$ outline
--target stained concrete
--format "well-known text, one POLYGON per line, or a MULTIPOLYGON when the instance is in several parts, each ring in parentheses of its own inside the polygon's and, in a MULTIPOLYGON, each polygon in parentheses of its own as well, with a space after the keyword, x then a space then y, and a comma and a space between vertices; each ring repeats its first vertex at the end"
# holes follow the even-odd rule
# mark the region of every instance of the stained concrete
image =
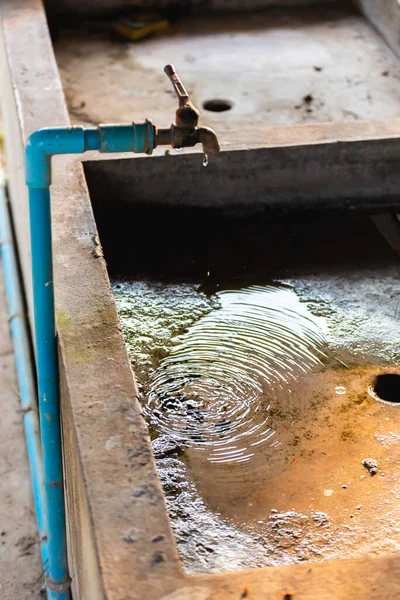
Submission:
POLYGON ((203 158, 196 153, 183 153, 153 157, 150 161, 146 158, 85 161, 85 172, 94 202, 102 202, 104 185, 124 203, 131 204, 138 202, 154 206, 165 205, 217 208, 241 207, 245 197, 247 206, 256 211, 267 205, 272 209, 295 210, 302 208, 339 209, 344 206, 361 210, 373 209, 379 211, 392 207, 400 208, 400 175, 396 164, 400 158, 400 141, 396 139, 389 140, 345 141, 338 143, 317 143, 299 146, 263 148, 240 150, 229 149, 210 159, 207 167, 203 168, 203 158))
MULTIPOLYGON (((118 325, 118 318, 98 240, 82 167, 75 157, 62 157, 53 163, 52 207, 54 276, 60 365, 62 421, 64 432, 67 508, 69 520, 69 547, 73 592, 76 598, 156 598, 176 588, 180 580, 180 569, 161 489, 154 466, 148 434, 137 400, 137 390, 118 325), (140 524, 141 534, 135 543, 131 543, 129 533, 133 522, 140 524), (118 446, 108 449, 107 442, 117 431, 124 431, 118 446), (148 542, 160 534, 162 538, 157 548, 148 542)), ((1 2, 0 63, 7 91, 0 95, 8 116, 5 122, 5 143, 12 204, 19 216, 16 223, 29 306, 33 307, 30 282, 29 215, 23 165, 23 146, 30 133, 40 127, 70 125, 41 2, 37 0, 1 2), (26 70, 28 56, 36 68, 26 70)))
POLYGON ((167 33, 136 44, 110 39, 107 23, 94 23, 61 29, 54 47, 72 122, 76 124, 141 121, 150 116, 157 126, 167 126, 174 117, 177 102, 168 80, 162 72, 165 61, 173 62, 201 113, 201 122, 214 128, 219 137, 223 153, 210 160, 206 172, 202 166, 202 158, 185 155, 201 153, 201 147, 184 149, 179 155, 162 147, 156 149, 152 161, 134 156, 137 163, 114 162, 110 156, 92 155, 95 161, 102 160, 98 167, 87 164, 86 171, 92 189, 106 181, 113 191, 113 179, 124 180, 123 193, 128 196, 132 185, 135 189, 134 197, 156 205, 165 196, 175 203, 184 204, 187 196, 196 205, 238 204, 245 195, 248 202, 257 205, 265 201, 272 205, 295 207, 299 203, 308 205, 387 206, 399 205, 400 180, 396 166, 399 149, 400 113, 400 62, 369 22, 348 3, 338 3, 334 6, 272 10, 244 16, 186 19, 173 26, 167 33), (216 98, 231 102, 231 110, 216 113, 204 109, 205 102, 216 98))
MULTIPOLYGON (((400 551, 400 539, 393 527, 398 512, 399 476, 396 446, 399 433, 397 407, 376 402, 367 391, 377 374, 400 371, 398 304, 399 292, 399 261, 365 214, 320 212, 248 214, 242 205, 242 212, 192 208, 188 197, 186 208, 165 204, 151 207, 130 202, 124 207, 103 193, 103 203, 93 204, 111 275, 123 329, 152 438, 156 460, 183 565, 188 573, 229 571, 269 565, 396 553, 400 551), (243 303, 255 285, 267 305, 271 291, 265 287, 270 281, 291 286, 298 333, 302 309, 315 318, 324 343, 325 357, 310 371, 304 358, 301 365, 308 372, 280 385, 261 373, 260 356, 264 348, 262 366, 266 371, 273 361, 267 351, 276 340, 273 328, 263 329, 263 309, 254 294, 250 324, 243 303), (241 315, 240 328, 222 303, 227 289, 241 315), (368 455, 378 460, 381 472, 372 480, 361 461, 368 455), (260 430, 273 435, 269 444, 258 444, 260 430), (242 437, 241 413, 246 410, 246 425, 251 435, 242 437), (227 375, 214 380, 225 364, 227 375), (133 223, 137 224, 135 239, 129 234, 133 223), (251 368, 247 365, 243 356, 250 356, 251 368), (253 391, 261 380, 263 390, 253 391), (263 339, 261 347, 251 341, 263 339), (234 447, 235 461, 228 454, 234 447)), ((290 360, 286 351, 282 364, 290 360)))
POLYGON ((232 143, 240 130, 247 130, 249 146, 258 128, 332 122, 341 123, 391 119, 400 116, 400 65, 396 57, 370 23, 348 3, 337 2, 333 7, 309 7, 301 9, 276 9, 248 15, 185 19, 172 26, 167 32, 136 44, 110 39, 107 25, 91 24, 73 29, 61 28, 54 47, 72 122, 78 124, 141 121, 148 117, 161 127, 169 126, 177 106, 177 101, 162 67, 168 62, 173 63, 201 114, 201 121, 217 131, 223 144, 232 143), (232 109, 216 113, 203 109, 205 101, 222 98, 232 104, 232 109))
POLYGON ((0 597, 5 600, 41 600, 44 596, 40 593, 44 583, 36 520, 34 510, 30 476, 22 418, 19 401, 19 393, 12 341, 10 333, 9 318, 2 266, 0 261, 0 384, 1 394, 0 409, 1 413, 0 426, 0 597))
MULTIPOLYGON (((55 276, 62 389, 64 437, 68 486, 67 491, 69 513, 71 564, 76 598, 128 599, 137 598, 179 600, 189 598, 198 600, 250 598, 287 599, 298 596, 305 599, 361 597, 380 599, 399 596, 399 557, 362 558, 358 560, 328 562, 318 565, 301 565, 253 570, 221 575, 188 577, 183 575, 179 567, 150 451, 150 445, 137 401, 137 393, 118 326, 118 321, 81 166, 73 159, 55 160, 54 183, 52 190, 55 255, 55 276), (149 540, 161 544, 163 548, 155 554, 149 540), (131 423, 132 431, 124 431, 127 420, 131 423), (124 433, 115 440, 116 430, 124 433), (139 525, 132 530, 132 520, 139 525)), ((40 0, 3 0, 0 6, 2 17, 2 45, 0 49, 10 118, 6 133, 7 150, 14 158, 10 174, 14 191, 12 201, 19 213, 18 233, 24 264, 29 265, 28 237, 24 228, 27 222, 26 195, 17 194, 24 189, 22 154, 24 139, 37 127, 69 124, 40 0), (25 69, 29 59, 36 69, 25 69)), ((366 130, 373 131, 373 137, 393 136, 393 122, 389 120, 373 125, 351 123, 351 135, 359 139, 366 130)), ((317 126, 311 128, 315 137, 324 136, 325 129, 317 126)), ((339 126, 333 138, 341 137, 344 128, 339 126)), ((296 134, 305 136, 305 128, 296 134)))
POLYGON ((366 17, 374 24, 376 28, 384 38, 397 56, 400 56, 400 40, 399 36, 400 30, 399 24, 400 14, 400 6, 398 0, 381 0, 379 3, 374 0, 356 0, 357 5, 360 7, 366 17))

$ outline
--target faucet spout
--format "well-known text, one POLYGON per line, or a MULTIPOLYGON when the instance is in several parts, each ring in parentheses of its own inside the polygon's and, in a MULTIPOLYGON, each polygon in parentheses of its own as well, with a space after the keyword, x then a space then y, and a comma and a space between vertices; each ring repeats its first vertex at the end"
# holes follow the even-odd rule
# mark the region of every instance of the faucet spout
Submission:
POLYGON ((155 146, 169 145, 175 148, 192 147, 199 143, 203 144, 203 152, 209 156, 216 155, 220 150, 219 142, 216 134, 211 128, 205 127, 201 127, 195 128, 189 131, 184 131, 173 123, 170 128, 164 129, 160 128, 156 128, 155 133, 155 146))
POLYGON ((199 112, 189 100, 189 95, 184 87, 177 74, 173 65, 167 65, 164 70, 170 79, 172 83, 179 100, 179 106, 176 112, 176 118, 175 123, 168 129, 156 128, 155 133, 155 142, 156 146, 165 145, 170 145, 174 148, 193 147, 198 143, 202 143, 204 153, 211 156, 216 154, 221 150, 217 136, 213 130, 207 127, 198 127, 199 112))
POLYGON ((199 142, 202 143, 203 147, 204 154, 211 156, 216 155, 220 150, 220 146, 219 141, 215 132, 211 128, 207 127, 201 127, 197 129, 197 134, 199 142))

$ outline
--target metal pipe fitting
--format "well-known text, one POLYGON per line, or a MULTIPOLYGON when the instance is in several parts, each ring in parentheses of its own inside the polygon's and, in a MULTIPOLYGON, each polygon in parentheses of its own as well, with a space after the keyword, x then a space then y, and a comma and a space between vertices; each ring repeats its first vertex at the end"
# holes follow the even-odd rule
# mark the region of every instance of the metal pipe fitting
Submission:
POLYGON ((178 76, 173 65, 167 65, 164 70, 172 84, 179 101, 179 106, 176 112, 176 116, 175 123, 168 129, 156 129, 155 138, 155 142, 157 146, 164 145, 170 145, 174 148, 192 147, 199 143, 203 144, 203 151, 208 157, 216 154, 220 151, 220 147, 217 136, 212 129, 205 127, 198 128, 199 112, 190 101, 189 95, 178 76))

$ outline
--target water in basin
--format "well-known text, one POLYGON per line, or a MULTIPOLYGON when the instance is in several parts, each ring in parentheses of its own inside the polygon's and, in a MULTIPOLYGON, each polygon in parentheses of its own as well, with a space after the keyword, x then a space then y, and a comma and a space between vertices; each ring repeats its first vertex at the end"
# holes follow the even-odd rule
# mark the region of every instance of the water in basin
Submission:
MULTIPOLYGON (((398 406, 376 401, 370 389, 376 376, 400 372, 400 326, 398 322, 399 263, 396 257, 371 224, 369 217, 329 217, 329 228, 323 214, 288 220, 286 216, 272 224, 269 216, 219 215, 207 212, 202 217, 170 208, 169 232, 161 236, 161 225, 152 225, 134 240, 130 256, 135 256, 133 276, 131 261, 109 260, 114 271, 113 288, 151 436, 155 459, 184 568, 190 572, 216 571, 399 551, 400 539, 397 530, 400 464, 396 453, 400 432, 398 406), (246 244, 238 243, 237 232, 246 229, 246 244), (197 224, 201 233, 187 232, 189 222, 197 224), (151 247, 143 245, 144 236, 151 234, 151 247)), ((142 217, 152 211, 135 208, 142 217)))

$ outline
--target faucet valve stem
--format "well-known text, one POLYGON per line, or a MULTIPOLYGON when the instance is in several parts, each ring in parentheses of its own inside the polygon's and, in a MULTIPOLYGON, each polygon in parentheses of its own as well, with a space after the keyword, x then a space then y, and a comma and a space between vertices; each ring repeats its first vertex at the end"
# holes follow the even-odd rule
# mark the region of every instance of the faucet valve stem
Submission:
POLYGON ((190 102, 189 95, 176 72, 174 65, 170 64, 163 69, 172 84, 179 101, 179 106, 176 112, 175 124, 171 125, 170 129, 156 129, 156 145, 171 145, 175 148, 195 146, 198 143, 202 143, 205 155, 215 155, 220 149, 218 140, 216 135, 211 129, 204 127, 198 127, 199 116, 199 112, 195 106, 190 102))

